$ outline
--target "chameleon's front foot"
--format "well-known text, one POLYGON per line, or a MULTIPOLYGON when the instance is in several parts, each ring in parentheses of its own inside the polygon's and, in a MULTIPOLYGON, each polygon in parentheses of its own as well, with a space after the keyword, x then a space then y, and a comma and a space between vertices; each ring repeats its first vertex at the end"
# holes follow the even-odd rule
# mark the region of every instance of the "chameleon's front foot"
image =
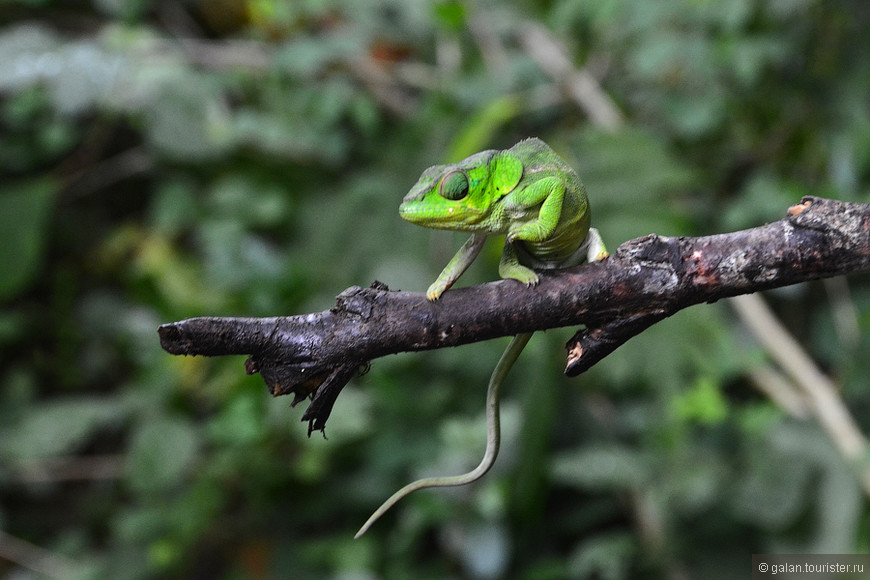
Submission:
POLYGON ((514 279, 530 287, 537 285, 540 279, 538 275, 531 269, 518 264, 508 267, 499 267, 499 273, 502 279, 514 279))
POLYGON ((436 301, 446 290, 450 288, 453 284, 469 266, 480 252, 487 237, 487 233, 477 233, 471 235, 456 254, 447 265, 436 280, 429 287, 426 294, 428 301, 436 301))
POLYGON ((535 271, 519 262, 513 242, 507 237, 505 243, 499 266, 499 274, 502 279, 514 279, 530 287, 538 284, 539 280, 539 276, 535 271))
POLYGON ((427 290, 426 295, 427 300, 431 302, 437 301, 444 292, 449 288, 449 284, 445 283, 445 281, 437 280, 431 284, 427 290))

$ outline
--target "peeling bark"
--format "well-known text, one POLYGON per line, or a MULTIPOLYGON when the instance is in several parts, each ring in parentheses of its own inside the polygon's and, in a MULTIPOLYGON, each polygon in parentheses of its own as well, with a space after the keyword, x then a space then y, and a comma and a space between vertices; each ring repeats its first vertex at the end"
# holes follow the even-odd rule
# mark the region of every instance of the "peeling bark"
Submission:
POLYGON ((388 354, 448 347, 520 333, 573 325, 585 326, 568 342, 567 374, 573 376, 585 371, 622 344, 655 323, 691 305, 817 279, 870 270, 870 206, 807 196, 801 204, 790 207, 787 218, 764 226, 726 234, 698 237, 666 237, 653 234, 623 243, 609 259, 571 269, 540 273, 541 282, 534 288, 526 288, 511 279, 448 291, 436 302, 428 302, 423 294, 390 290, 378 281, 369 288, 351 287, 340 294, 331 310, 304 315, 266 318, 194 318, 162 325, 158 330, 162 347, 171 354, 211 356, 249 354, 245 367, 249 374, 259 371, 273 396, 294 394, 294 405, 310 396, 313 402, 303 416, 311 430, 322 430, 340 390, 358 370, 374 359, 388 354))

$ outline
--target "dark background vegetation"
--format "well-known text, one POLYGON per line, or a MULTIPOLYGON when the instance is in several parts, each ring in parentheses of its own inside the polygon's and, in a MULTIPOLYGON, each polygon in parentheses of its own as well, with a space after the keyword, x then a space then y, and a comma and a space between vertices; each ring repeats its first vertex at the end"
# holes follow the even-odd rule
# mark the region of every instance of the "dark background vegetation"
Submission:
MULTIPOLYGON (((86 578, 276 578, 349 580, 427 578, 748 578, 752 552, 865 552, 870 549, 866 473, 845 460, 836 436, 820 427, 799 388, 727 302, 693 307, 650 329, 578 379, 563 378, 565 328, 536 335, 504 389, 504 452, 486 480, 462 489, 421 492, 404 501, 357 542, 351 536, 374 508, 398 487, 421 475, 459 473, 476 464, 482 451, 484 386, 506 340, 382 359, 341 394, 325 433, 307 438, 300 410, 269 396, 259 377, 244 375, 241 356, 215 359, 172 357, 160 349, 155 328, 161 323, 202 315, 270 316, 323 310, 347 286, 381 280, 393 288, 424 291, 464 238, 413 226, 397 217, 397 204, 425 167, 534 135, 547 141, 578 170, 591 195, 595 222, 610 247, 643 234, 698 235, 730 231, 778 219, 806 193, 866 202, 870 173, 870 8, 865 1, 777 0, 513 0, 245 0, 4 0, 0 10, 0 577, 86 578)), ((866 275, 771 291, 764 297, 816 367, 830 377, 859 429, 870 429, 870 287, 866 275)), ((499 244, 493 242, 462 283, 494 280, 499 244)))

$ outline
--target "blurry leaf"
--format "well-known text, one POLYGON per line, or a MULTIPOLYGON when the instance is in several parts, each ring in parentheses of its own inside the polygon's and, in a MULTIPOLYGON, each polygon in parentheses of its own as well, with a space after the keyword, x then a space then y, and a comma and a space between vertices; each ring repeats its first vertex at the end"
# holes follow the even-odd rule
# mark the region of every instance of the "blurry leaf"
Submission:
POLYGON ((745 86, 750 86, 757 82, 771 63, 781 61, 788 57, 788 45, 780 40, 769 38, 736 38, 724 46, 733 64, 733 73, 740 83, 745 86))
POLYGON ((159 320, 152 309, 139 305, 133 306, 120 295, 107 291, 94 291, 82 300, 78 310, 77 322, 91 334, 92 338, 82 352, 80 365, 83 370, 90 370, 98 376, 100 371, 111 374, 111 369, 119 353, 126 352, 130 360, 136 360, 147 364, 154 360, 154 356, 159 350, 153 339, 154 328, 159 324, 159 320), (96 368, 87 368, 96 363, 96 368))
POLYGON ((42 86, 34 86, 9 96, 6 100, 0 99, 0 127, 7 127, 5 133, 0 141, 0 171, 6 170, 13 174, 21 174, 42 167, 49 160, 54 162, 59 156, 73 147, 79 137, 79 132, 75 126, 74 121, 55 114, 47 93, 42 86))
MULTIPOLYGON (((684 210, 677 203, 693 181, 693 173, 667 150, 664 143, 651 134, 628 130, 613 134, 587 129, 571 140, 571 149, 564 152, 579 175, 588 191, 594 223, 608 244, 618 244, 629 239, 654 232, 664 235, 677 235, 687 233, 684 210)), ((552 143, 558 152, 561 148, 557 143, 552 143)))
POLYGON ((0 278, 0 300, 8 299, 27 287, 38 273, 41 267, 49 220, 55 196, 58 190, 57 184, 48 179, 33 180, 6 184, 0 194, 0 270, 3 274, 0 278))
POLYGON ((128 104, 144 114, 146 122, 144 128, 151 143, 165 154, 180 159, 211 159, 225 151, 232 141, 232 119, 220 93, 216 93, 204 78, 188 70, 152 71, 138 79, 141 102, 128 104))
POLYGON ((333 126, 341 121, 350 107, 354 97, 354 86, 345 77, 338 77, 322 83, 319 89, 317 98, 311 104, 311 111, 314 115, 312 119, 318 126, 333 126))
POLYGON ((669 120, 678 134, 683 137, 696 138, 700 137, 714 129, 719 123, 724 121, 727 109, 726 96, 721 93, 705 94, 701 99, 698 95, 688 94, 671 96, 661 111, 669 116, 669 120))
POLYGON ((347 155, 349 144, 344 134, 340 131, 323 131, 318 127, 305 121, 304 112, 295 118, 279 117, 252 110, 242 110, 234 116, 233 134, 238 144, 255 148, 265 155, 286 159, 309 161, 314 161, 331 165, 339 164, 347 155))
POLYGON ((770 431, 783 418, 783 411, 773 405, 766 402, 761 402, 751 405, 745 405, 740 409, 740 413, 737 417, 739 427, 742 432, 751 437, 758 437, 770 431))
POLYGON ((632 488, 642 486, 648 481, 651 475, 647 459, 635 450, 627 447, 613 445, 611 446, 590 446, 570 454, 564 454, 555 458, 552 465, 553 478, 561 483, 589 490, 604 490, 612 487, 623 488, 632 488))
POLYGON ((688 430, 686 438, 680 442, 680 447, 673 447, 662 460, 657 471, 659 487, 656 496, 665 498, 657 509, 665 509, 674 514, 678 514, 683 517, 702 516, 709 510, 718 508, 733 476, 733 468, 728 457, 715 445, 711 445, 705 440, 694 446, 685 439, 703 439, 706 433, 688 430), (679 474, 679 477, 668 477, 669 474, 679 474))
POLYGON ((34 84, 50 69, 48 59, 39 59, 41 55, 54 51, 58 45, 58 39, 47 27, 34 24, 19 24, 19 25, 0 30, 0 62, 8 64, 0 69, 0 91, 21 90, 34 84))
POLYGON ((151 4, 151 0, 95 0, 94 4, 99 9, 108 15, 113 16, 126 21, 135 21, 147 12, 151 4))
MULTIPOLYGON (((180 254, 178 250, 165 236, 155 233, 143 239, 140 232, 135 241, 138 243, 136 258, 130 266, 136 278, 152 281, 162 299, 180 309, 206 311, 217 309, 227 302, 222 290, 205 283, 203 279, 202 264, 180 254)), ((124 236, 119 240, 108 239, 104 247, 105 253, 110 253, 114 241, 123 241, 124 236)))
POLYGON ((298 557, 309 563, 322 567, 332 567, 337 568, 336 573, 331 577, 337 580, 375 580, 377 576, 368 571, 371 567, 375 552, 375 547, 364 539, 360 541, 349 540, 336 536, 328 536, 315 539, 302 546, 298 557))
POLYGON ((198 217, 198 209, 193 190, 193 184, 176 181, 167 181, 157 190, 154 200, 151 205, 151 220, 157 230, 168 235, 178 234, 195 224, 198 217))
POLYGON ((803 495, 801 505, 812 510, 814 525, 810 533, 791 542, 784 538, 783 545, 793 553, 842 553, 848 551, 862 526, 863 518, 859 513, 866 500, 866 494, 862 491, 854 469, 840 454, 836 453, 834 444, 819 427, 794 421, 782 421, 769 434, 767 452, 773 451, 774 463, 797 461, 810 467, 810 481, 799 481, 797 487, 803 495))
POLYGON ((457 32, 465 26, 466 12, 464 4, 457 0, 442 0, 435 3, 434 8, 434 15, 438 24, 444 28, 447 32, 457 32))
POLYGON ((274 226, 285 220, 290 210, 290 196, 277 182, 267 181, 242 173, 232 173, 218 180, 213 187, 209 200, 215 214, 247 226, 256 227, 267 227, 274 226))
POLYGON ((304 1, 291 3, 278 0, 247 0, 245 3, 251 24, 267 33, 274 35, 285 33, 290 30, 308 15, 304 1))
POLYGON ((2 103, 2 118, 7 127, 14 129, 29 129, 39 115, 44 115, 47 110, 47 99, 44 91, 37 87, 32 87, 20 91, 16 94, 11 96, 2 103))
POLYGON ((621 580, 629 577, 630 565, 637 548, 631 535, 617 532, 608 534, 599 534, 583 541, 574 551, 571 555, 569 564, 570 578, 583 579, 621 580))
POLYGON ((62 44, 51 32, 38 26, 22 25, 7 31, 0 31, 0 62, 7 63, 0 71, 0 90, 20 90, 43 83, 49 87, 55 107, 64 114, 75 114, 85 112, 106 96, 124 70, 124 60, 121 56, 108 53, 92 40, 62 44))
POLYGON ((786 184, 765 170, 755 175, 745 186, 738 197, 730 201, 725 211, 723 222, 729 231, 758 226, 784 217, 786 208, 799 202, 802 197, 812 192, 796 184, 786 184))
POLYGON ((356 94, 355 98, 351 104, 349 114, 361 131, 368 136, 373 136, 374 132, 380 127, 382 120, 380 112, 373 100, 365 95, 356 94))
POLYGON ((678 394, 672 401, 672 406, 677 416, 690 421, 695 421, 701 424, 713 425, 722 423, 728 415, 728 405, 720 390, 719 385, 709 377, 700 377, 691 390, 678 394))
POLYGON ((615 391, 630 389, 639 384, 651 386, 657 395, 665 401, 695 384, 696 377, 700 374, 714 377, 721 382, 739 372, 747 361, 754 361, 758 353, 754 344, 739 340, 726 326, 730 314, 724 305, 705 305, 682 310, 629 341, 615 353, 597 365, 593 372, 602 374, 615 391))
POLYGON ((252 284, 261 283, 270 279, 281 279, 286 275, 285 256, 260 236, 245 233, 240 223, 227 220, 206 222, 200 230, 205 259, 206 272, 208 276, 207 282, 219 290, 231 289, 242 290, 252 284))
POLYGON ((17 461, 33 460, 70 453, 84 446, 98 429, 120 422, 124 417, 118 402, 110 398, 84 397, 41 402, 30 410, 22 420, 15 425, 6 428, 2 443, 3 454, 13 456, 17 461))
POLYGON ((177 562, 183 557, 182 546, 168 538, 161 539, 151 543, 148 550, 148 556, 149 564, 157 569, 165 569, 177 562))
POLYGON ((263 438, 264 430, 263 407, 266 403, 262 395, 262 391, 258 388, 256 391, 248 390, 236 394, 220 413, 209 425, 209 435, 213 440, 223 442, 230 445, 249 445, 263 438))
MULTIPOLYGON (((364 49, 360 44, 360 39, 350 35, 342 34, 336 34, 320 37, 299 37, 283 45, 277 53, 273 65, 286 73, 304 78, 314 76, 333 63, 347 59, 359 54, 364 49)), ((286 5, 286 2, 280 1, 275 4, 286 5)), ((266 0, 271 3, 275 0, 266 0)))
POLYGON ((127 458, 127 479, 133 488, 142 491, 154 490, 169 487, 178 483, 191 467, 198 457, 199 437, 195 428, 186 421, 166 418, 146 422, 136 431, 131 442, 127 458))
POLYGON ((806 495, 812 480, 813 468, 811 459, 795 454, 785 454, 766 445, 762 446, 757 445, 748 450, 751 463, 745 471, 734 498, 735 513, 746 520, 769 529, 780 529, 792 523, 806 507, 806 495))
POLYGON ((513 96, 506 96, 491 101, 481 110, 469 119, 453 141, 445 162, 454 163, 484 149, 492 148, 492 140, 497 131, 520 113, 520 102, 518 98, 513 96))
POLYGON ((455 537, 453 549, 457 554, 469 576, 476 579, 503 578, 510 562, 510 549, 511 545, 506 526, 495 523, 486 523, 461 527, 455 537))

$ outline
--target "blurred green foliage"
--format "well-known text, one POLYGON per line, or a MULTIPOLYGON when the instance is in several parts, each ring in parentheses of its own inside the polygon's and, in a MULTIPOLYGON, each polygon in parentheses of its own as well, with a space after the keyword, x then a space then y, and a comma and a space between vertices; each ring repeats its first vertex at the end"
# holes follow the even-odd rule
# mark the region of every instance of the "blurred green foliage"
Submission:
MULTIPOLYGON (((418 475, 459 473, 476 463, 483 447, 483 389, 504 342, 382 359, 341 394, 324 438, 307 438, 300 411, 269 397, 258 376, 244 376, 241 359, 172 358, 159 348, 158 324, 199 315, 269 316, 323 310, 347 286, 381 280, 393 288, 424 290, 463 239, 400 222, 397 203, 425 167, 535 135, 551 143, 578 170, 590 193, 596 223, 610 247, 644 234, 697 235, 749 227, 777 219, 806 193, 866 202, 870 175, 870 12, 864 2, 807 0, 596 0, 305 0, 135 0, 7 0, 0 4, 0 463, 0 530, 49 551, 68 578, 416 578, 746 578, 753 552, 870 551, 867 503, 854 474, 815 422, 791 417, 754 388, 747 376, 768 360, 724 303, 689 308, 638 337, 579 379, 562 378, 564 331, 536 336, 509 380, 504 408, 504 451, 491 475, 472 487, 414 494, 356 542, 352 534, 384 497, 418 475), (524 39, 531 24, 542 25, 626 118, 615 130, 590 121, 589 111, 534 56, 524 39)), ((768 298, 792 331, 837 384, 860 426, 870 428, 870 288, 864 275, 831 284, 816 283, 774 292, 768 298)), ((13 557, 0 543, 0 577, 40 577, 18 566, 35 563, 26 554, 13 557)), ((494 243, 462 283, 493 280, 500 247, 494 243)))

